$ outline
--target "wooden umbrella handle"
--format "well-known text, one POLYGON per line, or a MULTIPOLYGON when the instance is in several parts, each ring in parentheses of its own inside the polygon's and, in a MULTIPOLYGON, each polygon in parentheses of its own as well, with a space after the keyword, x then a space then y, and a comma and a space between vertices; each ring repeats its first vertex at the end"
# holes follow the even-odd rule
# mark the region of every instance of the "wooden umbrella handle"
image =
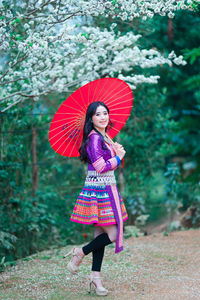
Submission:
POLYGON ((112 139, 111 139, 107 133, 106 134, 106 135, 113 145, 115 144, 112 139))

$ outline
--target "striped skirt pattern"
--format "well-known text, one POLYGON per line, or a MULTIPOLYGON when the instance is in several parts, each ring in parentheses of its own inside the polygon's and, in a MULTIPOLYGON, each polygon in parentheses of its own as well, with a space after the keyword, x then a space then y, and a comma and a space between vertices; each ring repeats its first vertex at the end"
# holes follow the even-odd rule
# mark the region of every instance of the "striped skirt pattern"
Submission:
MULTIPOLYGON (((71 221, 84 224, 94 224, 95 226, 99 226, 115 224, 117 223, 112 209, 111 204, 107 190, 105 185, 98 186, 90 185, 85 185, 79 195, 72 213, 70 220, 71 221)), ((128 215, 123 200, 120 195, 121 210, 122 212, 122 217, 123 221, 128 220, 128 215)))

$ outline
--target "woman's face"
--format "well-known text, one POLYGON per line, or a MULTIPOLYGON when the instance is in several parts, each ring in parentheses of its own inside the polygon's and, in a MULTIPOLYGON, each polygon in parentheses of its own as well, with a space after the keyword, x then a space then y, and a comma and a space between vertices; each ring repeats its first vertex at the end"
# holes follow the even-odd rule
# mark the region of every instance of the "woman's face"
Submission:
POLYGON ((93 126, 97 128, 98 131, 98 129, 102 130, 106 128, 109 122, 109 115, 107 109, 103 106, 99 105, 101 106, 98 106, 95 113, 92 118, 93 126))

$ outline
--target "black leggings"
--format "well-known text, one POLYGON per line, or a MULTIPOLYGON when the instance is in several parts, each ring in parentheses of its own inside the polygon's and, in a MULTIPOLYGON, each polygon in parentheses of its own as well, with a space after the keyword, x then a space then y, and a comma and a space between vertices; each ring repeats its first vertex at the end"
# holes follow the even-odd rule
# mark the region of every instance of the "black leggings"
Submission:
POLYGON ((103 258, 104 254, 105 246, 112 243, 107 233, 103 233, 99 235, 89 243, 83 247, 82 248, 83 251, 85 255, 87 255, 91 252, 92 252, 93 260, 92 267, 92 271, 96 271, 100 272, 103 258))

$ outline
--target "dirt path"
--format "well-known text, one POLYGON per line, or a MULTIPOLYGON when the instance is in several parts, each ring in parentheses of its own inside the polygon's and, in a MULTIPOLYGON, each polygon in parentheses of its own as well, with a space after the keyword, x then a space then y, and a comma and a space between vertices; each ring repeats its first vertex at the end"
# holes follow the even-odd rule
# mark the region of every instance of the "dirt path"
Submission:
MULTIPOLYGON (((104 278, 104 285, 109 289, 110 293, 105 299, 110 300, 116 299, 131 300, 141 300, 200 300, 200 230, 190 230, 173 232, 166 236, 160 233, 149 236, 135 238, 133 237, 124 241, 124 251, 117 254, 114 253, 114 245, 107 246, 104 260, 102 268, 102 274, 104 278)), ((25 261, 20 260, 17 266, 9 268, 4 272, 0 274, 0 299, 46 299, 59 300, 61 299, 74 300, 100 299, 93 293, 88 296, 86 288, 86 277, 91 267, 91 255, 87 256, 80 268, 79 275, 71 276, 66 269, 66 265, 69 259, 62 259, 62 255, 66 253, 71 246, 63 248, 49 251, 44 251, 31 256, 25 261)))

